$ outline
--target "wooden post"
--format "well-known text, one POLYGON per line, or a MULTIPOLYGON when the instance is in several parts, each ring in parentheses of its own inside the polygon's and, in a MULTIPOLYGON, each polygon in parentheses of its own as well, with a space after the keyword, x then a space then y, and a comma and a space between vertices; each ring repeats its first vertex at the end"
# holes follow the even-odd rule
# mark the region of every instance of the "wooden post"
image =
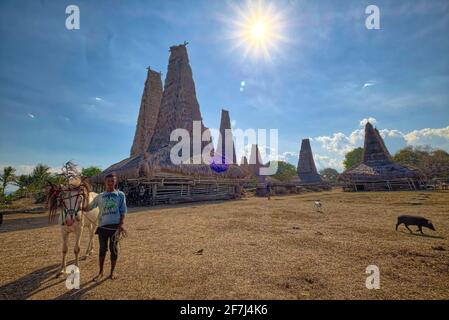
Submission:
POLYGON ((152 202, 154 206, 156 203, 157 188, 157 184, 156 183, 152 185, 152 202))

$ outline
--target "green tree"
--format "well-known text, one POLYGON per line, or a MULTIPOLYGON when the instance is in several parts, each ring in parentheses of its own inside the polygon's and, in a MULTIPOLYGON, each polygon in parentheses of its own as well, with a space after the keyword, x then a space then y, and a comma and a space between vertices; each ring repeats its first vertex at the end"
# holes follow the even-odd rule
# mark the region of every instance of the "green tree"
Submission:
POLYGON ((13 183, 15 180, 15 173, 16 169, 10 166, 8 166, 3 168, 3 172, 1 175, 0 173, 1 190, 3 195, 8 184, 13 183))
POLYGON ((339 174, 337 170, 332 168, 326 168, 322 170, 321 169, 320 174, 325 181, 330 182, 336 182, 337 178, 339 174))
POLYGON ((419 167, 427 176, 430 179, 449 179, 449 154, 442 150, 437 150, 432 151, 422 158, 422 163, 419 167))
POLYGON ((32 182, 31 179, 30 175, 24 174, 23 174, 16 177, 14 182, 13 182, 19 189, 14 192, 14 195, 19 196, 19 197, 24 195, 28 190, 32 182))
POLYGON ((289 180, 294 177, 297 173, 295 166, 289 163, 282 161, 277 161, 278 167, 277 172, 272 177, 281 181, 285 181, 289 180))
POLYGON ((393 156, 393 160, 404 165, 409 165, 413 166, 418 167, 422 164, 423 158, 428 155, 428 153, 424 151, 417 149, 413 148, 412 146, 408 146, 396 152, 397 153, 393 156))
POLYGON ((449 154, 445 151, 438 149, 432 149, 428 146, 421 146, 413 147, 409 146, 400 150, 393 156, 393 160, 403 165, 414 167, 418 169, 427 176, 428 179, 449 179, 449 154))
POLYGON ((101 168, 100 168, 96 166, 89 166, 91 167, 83 168, 82 167, 81 175, 87 177, 91 177, 102 172, 101 168))
POLYGON ((362 161, 363 153, 363 148, 361 147, 354 149, 351 151, 347 153, 346 152, 345 158, 343 162, 345 169, 348 169, 356 165, 362 161))
POLYGON ((37 164, 35 168, 33 170, 30 176, 32 188, 36 191, 40 191, 44 189, 47 183, 47 181, 51 176, 50 170, 49 166, 48 166, 44 164, 37 164))

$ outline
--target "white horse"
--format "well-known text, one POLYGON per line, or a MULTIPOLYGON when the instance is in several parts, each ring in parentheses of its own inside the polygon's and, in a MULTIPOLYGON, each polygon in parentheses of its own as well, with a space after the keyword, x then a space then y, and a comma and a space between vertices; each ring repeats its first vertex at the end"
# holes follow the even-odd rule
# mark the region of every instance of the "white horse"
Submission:
POLYGON ((68 240, 70 232, 75 234, 75 245, 74 249, 75 257, 75 265, 79 268, 79 261, 80 245, 83 228, 87 227, 89 234, 89 239, 86 251, 86 257, 90 255, 93 251, 93 240, 95 231, 98 224, 99 209, 96 208, 90 211, 83 211, 87 206, 98 195, 94 192, 90 192, 90 187, 84 179, 71 181, 67 186, 50 184, 50 188, 48 192, 47 200, 49 211, 49 220, 53 222, 58 214, 57 211, 60 210, 59 217, 59 223, 61 227, 62 243, 62 262, 61 269, 57 276, 66 273, 66 261, 68 249, 68 240))

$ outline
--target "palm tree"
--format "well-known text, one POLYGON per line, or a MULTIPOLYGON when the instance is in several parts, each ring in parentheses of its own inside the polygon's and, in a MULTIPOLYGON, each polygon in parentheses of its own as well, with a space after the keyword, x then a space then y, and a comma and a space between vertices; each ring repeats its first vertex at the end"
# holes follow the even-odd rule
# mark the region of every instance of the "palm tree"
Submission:
POLYGON ((4 192, 8 184, 15 181, 15 173, 16 169, 10 166, 4 167, 3 174, 0 174, 0 181, 2 185, 2 194, 4 194, 4 192))
POLYGON ((45 189, 47 182, 51 176, 50 169, 47 165, 41 164, 37 164, 33 170, 30 176, 31 180, 31 185, 27 188, 29 191, 34 193, 34 198, 37 203, 42 203, 45 199, 45 189))
POLYGON ((16 177, 14 184, 21 190, 25 189, 32 183, 30 175, 23 174, 21 175, 16 177))
POLYGON ((37 188, 35 189, 40 189, 44 187, 51 174, 49 173, 50 168, 46 165, 42 164, 37 164, 30 176, 31 178, 32 184, 37 188))

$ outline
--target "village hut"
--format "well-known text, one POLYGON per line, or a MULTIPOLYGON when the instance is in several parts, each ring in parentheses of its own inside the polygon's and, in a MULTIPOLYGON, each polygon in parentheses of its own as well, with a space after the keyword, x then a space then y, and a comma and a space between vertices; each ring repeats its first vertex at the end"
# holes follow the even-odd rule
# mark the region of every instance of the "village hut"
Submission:
POLYGON ((417 169, 402 165, 394 162, 379 132, 371 123, 367 122, 365 126, 365 135, 362 162, 348 169, 339 175, 338 179, 343 185, 343 190, 348 191, 381 191, 404 190, 416 190, 421 188, 424 184, 425 178, 423 174, 417 169))
POLYGON ((291 181, 298 186, 305 187, 311 189, 317 190, 317 191, 331 188, 327 183, 323 181, 317 170, 314 159, 309 139, 302 139, 297 168, 297 176, 291 181))

